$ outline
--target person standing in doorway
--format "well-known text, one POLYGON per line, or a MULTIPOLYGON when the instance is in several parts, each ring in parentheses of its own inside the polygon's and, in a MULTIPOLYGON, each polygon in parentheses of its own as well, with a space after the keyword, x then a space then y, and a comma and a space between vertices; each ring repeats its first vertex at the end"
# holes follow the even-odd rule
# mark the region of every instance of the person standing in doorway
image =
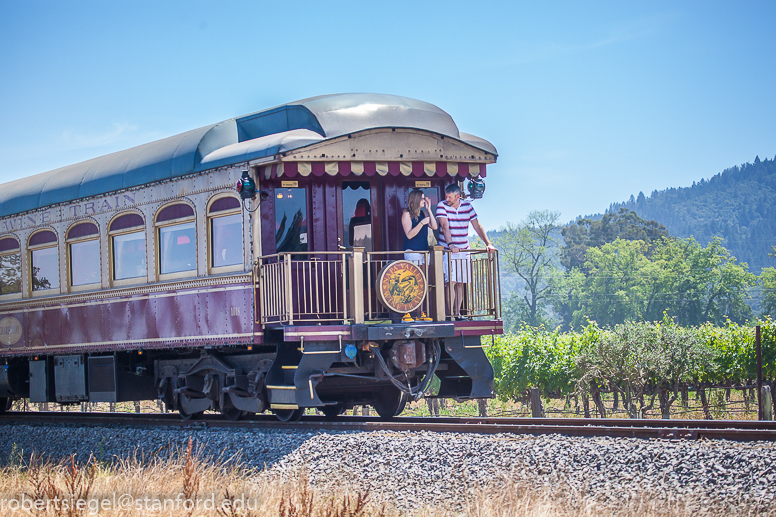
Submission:
POLYGON ((425 256, 421 252, 428 251, 428 234, 429 228, 435 231, 438 227, 435 217, 431 212, 431 201, 418 189, 413 189, 408 196, 408 208, 402 212, 401 222, 404 233, 403 246, 405 259, 421 266, 424 262, 425 256))
POLYGON ((444 275, 446 287, 453 291, 452 315, 455 319, 460 319, 463 299, 463 284, 470 282, 470 275, 469 230, 470 223, 487 247, 488 252, 494 251, 495 247, 491 243, 484 229, 478 220, 474 207, 467 201, 461 199, 461 188, 454 183, 445 187, 445 200, 437 204, 436 215, 441 229, 439 239, 441 245, 446 247, 451 251, 450 267, 453 271, 448 271, 448 261, 444 260, 444 275))

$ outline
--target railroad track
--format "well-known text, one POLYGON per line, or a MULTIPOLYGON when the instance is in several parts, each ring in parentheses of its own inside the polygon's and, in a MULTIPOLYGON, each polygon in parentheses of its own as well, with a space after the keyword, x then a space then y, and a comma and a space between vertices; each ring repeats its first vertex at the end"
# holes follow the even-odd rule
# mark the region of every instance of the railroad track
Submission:
POLYGON ((138 427, 170 427, 195 429, 212 428, 235 428, 312 430, 319 429, 350 431, 356 430, 365 431, 387 430, 398 431, 421 431, 496 434, 557 434, 571 436, 597 436, 678 439, 725 439, 741 441, 776 441, 776 422, 719 420, 647 420, 615 419, 463 417, 399 417, 389 421, 383 421, 376 417, 343 416, 331 422, 319 416, 305 416, 300 422, 281 422, 271 415, 257 415, 245 420, 229 421, 216 414, 204 416, 197 420, 184 421, 176 413, 164 414, 54 412, 7 412, 0 416, 0 424, 18 424, 99 426, 112 425, 138 427))

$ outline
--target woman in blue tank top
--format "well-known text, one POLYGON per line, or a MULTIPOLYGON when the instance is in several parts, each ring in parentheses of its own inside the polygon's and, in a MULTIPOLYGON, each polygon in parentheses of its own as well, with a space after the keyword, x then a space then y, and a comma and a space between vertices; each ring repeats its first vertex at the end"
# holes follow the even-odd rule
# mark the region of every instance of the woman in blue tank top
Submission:
POLYGON ((413 189, 408 196, 408 208, 403 211, 401 220, 404 233, 403 246, 405 251, 404 258, 420 265, 424 262, 424 255, 417 252, 424 251, 428 251, 428 236, 429 226, 433 231, 438 228, 437 222, 430 207, 431 203, 429 199, 424 196, 421 190, 417 189, 413 189))

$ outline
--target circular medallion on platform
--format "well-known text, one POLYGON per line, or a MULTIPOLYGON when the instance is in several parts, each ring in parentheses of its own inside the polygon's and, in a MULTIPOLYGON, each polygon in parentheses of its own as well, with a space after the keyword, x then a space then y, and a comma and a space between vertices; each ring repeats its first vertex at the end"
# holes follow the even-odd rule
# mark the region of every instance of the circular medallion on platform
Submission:
POLYGON ((10 346, 18 342, 22 334, 22 329, 20 321, 13 317, 7 317, 0 320, 0 343, 10 346))
POLYGON ((399 313, 406 313, 414 311, 422 304, 427 292, 427 281, 422 269, 412 262, 405 260, 399 260, 388 264, 381 269, 377 276, 376 289, 380 302, 390 310, 399 313))

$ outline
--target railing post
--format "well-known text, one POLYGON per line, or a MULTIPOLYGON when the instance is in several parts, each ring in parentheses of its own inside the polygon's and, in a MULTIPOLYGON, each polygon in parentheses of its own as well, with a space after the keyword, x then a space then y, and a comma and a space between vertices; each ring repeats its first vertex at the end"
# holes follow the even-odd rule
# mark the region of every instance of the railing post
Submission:
POLYGON ((253 287, 254 293, 254 310, 256 323, 265 324, 264 312, 265 304, 262 272, 262 262, 260 256, 254 265, 253 271, 254 277, 254 283, 253 287), (258 297, 256 293, 258 290, 258 297))
POLYGON ((289 325, 293 325, 293 286, 291 268, 291 255, 288 254, 283 255, 284 267, 284 278, 285 298, 286 312, 289 325))
POLYGON ((344 252, 339 259, 341 259, 342 277, 341 289, 342 308, 342 323, 346 324, 348 320, 348 292, 347 294, 348 276, 347 267, 348 257, 344 252))
POLYGON ((443 247, 438 245, 429 247, 431 263, 429 283, 433 289, 429 291, 429 295, 433 297, 434 307, 433 319, 436 321, 446 321, 445 299, 444 278, 443 270, 445 257, 443 247))
POLYGON ((365 319, 364 293, 364 277, 363 273, 364 247, 354 247, 351 255, 349 268, 350 302, 351 312, 353 319, 353 323, 358 324, 364 323, 365 319))
POLYGON ((498 254, 498 250, 494 250, 495 273, 494 273, 496 289, 495 293, 496 299, 496 318, 500 320, 502 316, 501 295, 500 270, 500 266, 498 254))
POLYGON ((369 252, 365 253, 366 259, 366 289, 367 291, 366 296, 367 312, 365 318, 372 319, 372 290, 373 286, 371 270, 372 272, 371 256, 369 252))
POLYGON ((498 319, 498 309, 496 299, 496 258, 495 253, 487 252, 488 276, 489 283, 488 284, 488 313, 493 314, 494 318, 498 319))

